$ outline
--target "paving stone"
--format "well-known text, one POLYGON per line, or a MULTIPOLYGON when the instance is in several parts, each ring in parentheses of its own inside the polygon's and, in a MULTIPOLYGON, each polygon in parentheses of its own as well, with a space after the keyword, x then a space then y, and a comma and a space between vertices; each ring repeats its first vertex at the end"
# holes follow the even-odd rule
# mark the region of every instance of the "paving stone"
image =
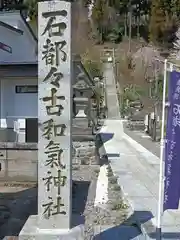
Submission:
POLYGON ((108 111, 107 116, 108 114, 108 118, 112 119, 116 119, 120 117, 119 107, 117 95, 117 91, 116 86, 115 79, 114 75, 113 68, 112 64, 105 64, 104 69, 104 78, 106 86, 106 99, 108 111))
POLYGON ((161 237, 160 239, 159 234, 156 233, 156 228, 151 225, 150 221, 146 222, 147 223, 142 224, 142 228, 141 229, 144 235, 146 240, 152 240, 156 239, 167 240, 178 240, 180 239, 180 235, 179 228, 180 230, 180 225, 164 226, 162 226, 161 231, 161 237))
POLYGON ((154 142, 150 139, 146 138, 146 139, 141 136, 145 134, 142 132, 140 132, 140 134, 135 133, 135 132, 128 129, 129 128, 124 127, 124 132, 139 143, 140 144, 154 154, 158 157, 160 157, 160 144, 156 142, 154 142))
POLYGON ((143 236, 138 228, 134 227, 126 226, 120 225, 122 226, 115 226, 117 227, 111 226, 98 226, 94 227, 94 236, 95 234, 94 240, 110 240, 108 239, 118 240, 120 239, 125 240, 133 239, 134 240, 143 239, 142 236, 143 236))
POLYGON ((141 182, 129 175, 121 175, 121 178, 118 179, 118 182, 119 184, 122 188, 125 194, 129 196, 130 197, 136 196, 141 197, 151 197, 152 195, 145 186, 142 185, 141 182))

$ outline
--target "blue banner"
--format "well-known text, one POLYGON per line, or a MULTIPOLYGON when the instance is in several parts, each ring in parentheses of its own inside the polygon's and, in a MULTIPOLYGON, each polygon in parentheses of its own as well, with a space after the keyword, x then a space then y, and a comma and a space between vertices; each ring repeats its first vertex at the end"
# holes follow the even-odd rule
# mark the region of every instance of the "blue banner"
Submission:
POLYGON ((168 100, 170 104, 168 111, 167 121, 166 136, 165 154, 164 158, 165 162, 165 170, 164 191, 164 202, 163 207, 164 211, 168 209, 178 209, 179 202, 180 196, 180 73, 175 71, 174 71, 170 73, 168 89, 168 100))

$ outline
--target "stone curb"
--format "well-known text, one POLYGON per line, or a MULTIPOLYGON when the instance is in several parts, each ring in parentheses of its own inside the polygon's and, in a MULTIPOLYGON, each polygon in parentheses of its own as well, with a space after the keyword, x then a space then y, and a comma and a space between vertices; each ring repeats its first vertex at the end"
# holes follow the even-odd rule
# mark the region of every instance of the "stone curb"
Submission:
POLYGON ((126 141, 128 141, 129 144, 134 148, 142 155, 144 156, 142 157, 148 158, 152 158, 156 160, 157 161, 161 160, 158 158, 160 157, 158 157, 152 153, 147 149, 140 144, 132 138, 125 133, 124 132, 123 136, 126 141))

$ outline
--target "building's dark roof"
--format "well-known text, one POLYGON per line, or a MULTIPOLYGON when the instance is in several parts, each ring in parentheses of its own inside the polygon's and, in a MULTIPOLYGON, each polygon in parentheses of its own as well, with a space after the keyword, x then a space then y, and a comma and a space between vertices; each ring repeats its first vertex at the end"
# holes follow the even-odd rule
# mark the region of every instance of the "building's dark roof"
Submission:
POLYGON ((89 86, 94 86, 94 82, 92 78, 86 70, 83 64, 82 64, 80 56, 76 55, 77 56, 73 56, 73 65, 74 79, 72 80, 76 81, 74 83, 79 80, 78 78, 79 74, 82 74, 80 73, 84 74, 84 80, 86 81, 89 86))
POLYGON ((23 31, 20 29, 18 29, 2 21, 0 21, 0 26, 4 27, 10 30, 18 33, 22 35, 23 35, 23 31))
POLYGON ((94 82, 91 76, 90 75, 87 71, 85 67, 84 66, 80 60, 80 64, 79 64, 81 68, 84 72, 88 79, 90 83, 94 86, 94 82))
POLYGON ((6 64, 2 65, 0 63, 0 77, 32 77, 37 77, 38 75, 38 64, 16 64, 10 65, 11 64, 4 65, 6 64))

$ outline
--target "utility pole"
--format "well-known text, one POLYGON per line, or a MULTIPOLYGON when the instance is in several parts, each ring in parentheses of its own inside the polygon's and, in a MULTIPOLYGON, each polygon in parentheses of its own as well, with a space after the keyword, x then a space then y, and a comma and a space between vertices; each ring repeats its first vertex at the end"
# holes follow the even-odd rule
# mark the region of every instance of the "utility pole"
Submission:
POLYGON ((129 54, 131 51, 131 45, 132 31, 132 4, 131 0, 129 0, 129 54))

